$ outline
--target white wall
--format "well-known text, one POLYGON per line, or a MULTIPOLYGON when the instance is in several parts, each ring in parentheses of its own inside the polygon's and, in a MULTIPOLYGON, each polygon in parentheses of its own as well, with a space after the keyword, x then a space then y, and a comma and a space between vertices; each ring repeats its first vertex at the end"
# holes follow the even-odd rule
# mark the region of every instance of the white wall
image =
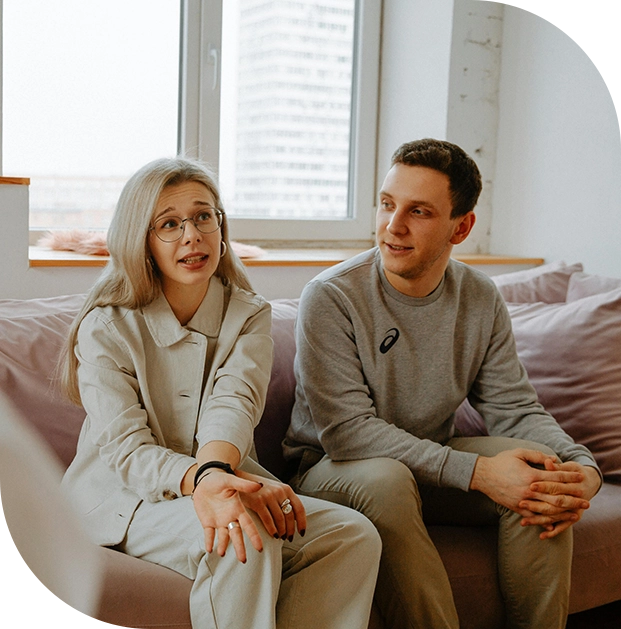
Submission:
POLYGON ((600 74, 581 48, 552 24, 523 10, 505 6, 500 93, 500 114, 498 132, 496 178, 494 184, 491 250, 508 254, 541 256, 550 261, 583 262, 586 272, 621 277, 621 146, 618 120, 612 99, 600 74))

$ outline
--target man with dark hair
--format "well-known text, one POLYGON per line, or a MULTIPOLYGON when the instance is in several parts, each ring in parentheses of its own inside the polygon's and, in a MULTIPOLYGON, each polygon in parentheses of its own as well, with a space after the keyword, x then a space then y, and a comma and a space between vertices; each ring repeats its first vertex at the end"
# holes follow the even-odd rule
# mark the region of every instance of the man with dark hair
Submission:
POLYGON ((448 577, 424 523, 499 526, 498 567, 509 627, 562 629, 567 615, 572 548, 571 525, 577 521, 602 482, 591 452, 574 442, 537 401, 537 397, 517 356, 508 311, 496 287, 487 276, 450 258, 452 247, 466 240, 475 222, 474 208, 481 190, 481 176, 475 163, 458 145, 429 139, 405 144, 396 151, 380 192, 376 221, 376 247, 320 274, 306 286, 301 297, 296 333, 296 402, 284 447, 287 458, 298 461, 298 472, 291 482, 299 492, 338 502, 359 510, 372 520, 382 536, 383 548, 376 597, 387 628, 454 627, 459 626, 448 577), (454 413, 466 398, 483 417, 491 436, 464 438, 455 433, 454 413))

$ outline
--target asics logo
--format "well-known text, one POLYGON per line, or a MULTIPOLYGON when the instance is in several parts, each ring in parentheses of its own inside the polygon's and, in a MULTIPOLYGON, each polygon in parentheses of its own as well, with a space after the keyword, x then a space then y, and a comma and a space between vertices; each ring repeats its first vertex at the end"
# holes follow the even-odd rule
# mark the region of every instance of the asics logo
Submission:
POLYGON ((387 331, 386 336, 383 340, 379 348, 381 353, 384 354, 388 352, 393 346, 397 341, 400 335, 398 329, 393 328, 387 331))

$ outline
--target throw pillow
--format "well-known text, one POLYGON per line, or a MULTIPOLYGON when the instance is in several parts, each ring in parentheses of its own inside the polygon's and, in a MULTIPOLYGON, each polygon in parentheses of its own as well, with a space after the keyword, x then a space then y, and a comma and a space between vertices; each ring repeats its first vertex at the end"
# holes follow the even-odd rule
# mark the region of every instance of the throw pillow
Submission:
POLYGON ((508 304, 519 355, 544 406, 575 441, 588 447, 594 455, 605 477, 610 480, 621 482, 621 288, 611 291, 594 295, 563 304, 559 303, 508 304))
POLYGON ((621 279, 613 278, 597 275, 593 275, 580 272, 576 272, 571 275, 569 282, 566 301, 571 301, 621 288, 621 279))
POLYGON ((569 266, 560 261, 525 270, 493 276, 492 279, 507 302, 522 303, 532 303, 536 302, 553 303, 565 302, 570 278, 572 274, 583 270, 582 264, 578 263, 569 266))

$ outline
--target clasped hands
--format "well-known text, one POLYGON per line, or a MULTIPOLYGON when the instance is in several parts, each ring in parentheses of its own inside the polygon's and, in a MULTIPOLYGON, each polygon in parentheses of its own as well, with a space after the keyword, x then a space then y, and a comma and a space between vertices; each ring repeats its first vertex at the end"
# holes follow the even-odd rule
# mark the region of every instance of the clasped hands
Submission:
POLYGON ((555 537, 580 519, 585 509, 589 508, 591 499, 599 490, 601 479, 596 469, 573 462, 562 463, 554 456, 533 450, 517 449, 502 452, 492 457, 478 457, 470 487, 486 494, 494 501, 507 507, 523 516, 521 523, 525 526, 540 526, 544 529, 540 536, 541 540, 555 537))
POLYGON ((247 510, 254 511, 260 519, 267 532, 275 538, 292 540, 296 527, 300 534, 304 535, 306 527, 306 517, 304 508, 299 498, 287 484, 237 470, 234 476, 214 469, 197 486, 194 492, 194 507, 205 532, 205 546, 208 553, 212 552, 217 534, 217 553, 223 557, 230 541, 239 561, 245 564, 247 556, 243 532, 247 535, 253 547, 260 553, 263 549, 263 544, 257 527, 247 510), (288 514, 284 512, 282 506, 288 499, 292 508, 288 514), (229 523, 239 523, 229 527, 229 523))

